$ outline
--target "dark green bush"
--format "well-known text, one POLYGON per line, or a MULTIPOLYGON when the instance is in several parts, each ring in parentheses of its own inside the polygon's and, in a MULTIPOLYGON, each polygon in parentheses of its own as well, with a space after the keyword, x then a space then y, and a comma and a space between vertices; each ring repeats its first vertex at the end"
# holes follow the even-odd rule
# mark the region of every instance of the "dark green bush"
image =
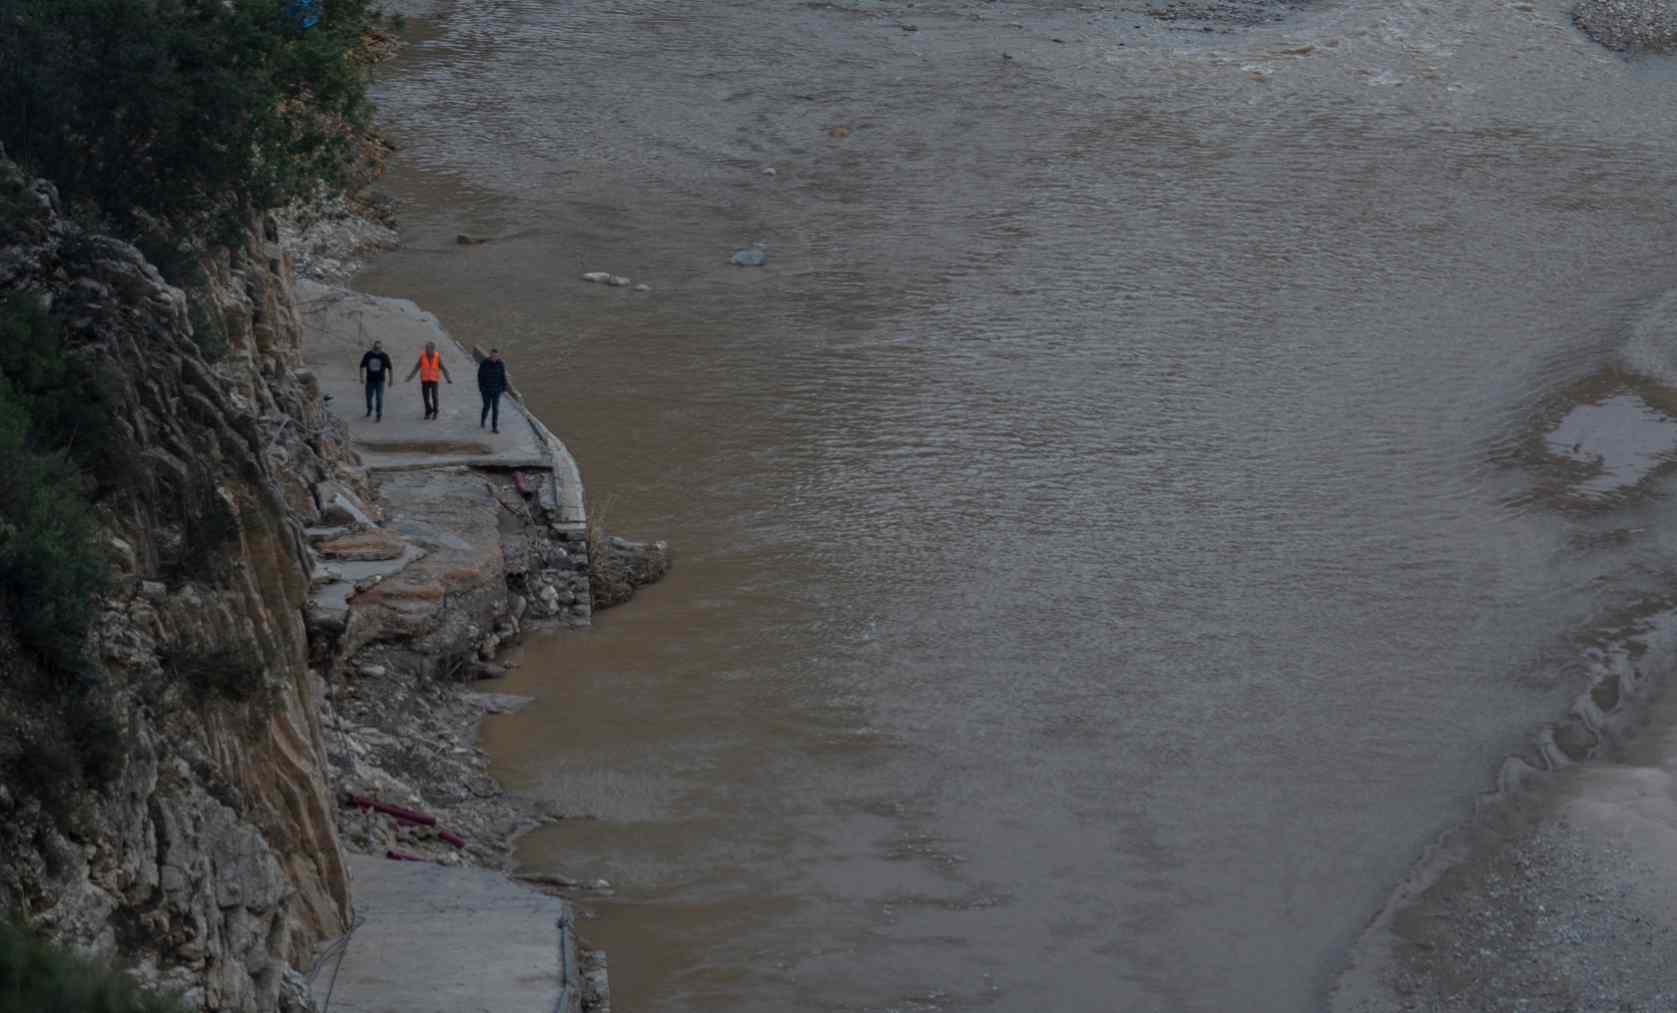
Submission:
POLYGON ((108 421, 90 412, 86 382, 65 355, 58 331, 32 303, 17 298, 0 301, 0 474, 6 477, 0 484, 0 606, 12 621, 20 642, 55 671, 74 672, 81 668, 83 644, 106 580, 106 567, 96 544, 97 530, 88 497, 88 483, 72 454, 78 441, 97 454, 108 431, 108 421))
POLYGON ((352 54, 373 18, 369 0, 330 0, 319 25, 305 30, 284 13, 289 0, 0 0, 0 141, 11 156, 57 184, 67 203, 89 208, 129 239, 157 233, 178 235, 208 226, 222 243, 230 241, 253 211, 273 207, 343 176, 349 130, 366 122, 365 73, 352 54))
POLYGON ((0 1013, 183 1013, 183 1007, 172 998, 141 992, 125 975, 74 956, 62 948, 49 945, 20 928, 0 922, 0 1013))
POLYGON ((80 667, 82 645, 104 586, 105 569, 95 543, 96 531, 80 471, 62 455, 39 452, 31 446, 29 418, 8 381, 0 377, 0 472, 7 477, 0 485, 0 600, 5 602, 22 643, 54 668, 72 672, 80 667))
POLYGON ((249 700, 265 688, 265 667, 252 650, 225 648, 203 650, 180 648, 166 653, 161 660, 165 671, 173 678, 187 685, 199 699, 249 700))
POLYGON ((0 297, 0 373, 10 382, 14 400, 28 415, 31 442, 37 447, 66 451, 92 471, 107 465, 114 430, 110 402, 100 377, 90 368, 75 360, 65 346, 62 328, 32 298, 21 294, 0 297))

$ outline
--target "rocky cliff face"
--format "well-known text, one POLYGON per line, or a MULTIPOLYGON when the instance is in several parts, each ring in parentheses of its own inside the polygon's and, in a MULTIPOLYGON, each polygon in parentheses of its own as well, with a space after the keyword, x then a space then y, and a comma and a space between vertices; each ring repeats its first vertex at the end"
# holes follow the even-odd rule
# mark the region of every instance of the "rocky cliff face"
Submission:
MULTIPOLYGON (((300 1005, 297 975, 316 943, 345 929, 349 894, 322 757, 317 675, 311 672, 303 611, 310 565, 302 528, 319 521, 318 484, 360 485, 342 434, 322 411, 318 388, 301 364, 299 323, 287 265, 270 222, 245 247, 211 265, 193 300, 169 285, 132 245, 84 233, 66 220, 50 184, 29 180, 0 156, 0 205, 19 209, 0 230, 0 293, 29 293, 69 328, 70 348, 107 383, 124 467, 99 479, 98 508, 114 579, 89 645, 98 707, 114 719, 99 735, 116 762, 104 780, 55 799, 21 785, 0 786, 0 905, 66 942, 113 955, 212 1010, 268 1011, 300 1005)), ((0 712, 10 728, 54 728, 27 691, 31 662, 0 627, 0 712)))

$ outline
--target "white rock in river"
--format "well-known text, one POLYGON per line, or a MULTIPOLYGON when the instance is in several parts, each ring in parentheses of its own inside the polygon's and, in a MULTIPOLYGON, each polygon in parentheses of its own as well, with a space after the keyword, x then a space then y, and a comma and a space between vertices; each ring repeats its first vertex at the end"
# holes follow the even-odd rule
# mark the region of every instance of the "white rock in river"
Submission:
POLYGON ((651 285, 644 283, 639 283, 634 286, 634 291, 639 292, 651 292, 651 285))
POLYGON ((581 275, 582 280, 593 283, 604 284, 609 284, 612 277, 608 272, 588 272, 581 275))
POLYGON ((631 279, 625 276, 611 275, 608 279, 606 283, 613 287, 628 287, 631 283, 631 279))

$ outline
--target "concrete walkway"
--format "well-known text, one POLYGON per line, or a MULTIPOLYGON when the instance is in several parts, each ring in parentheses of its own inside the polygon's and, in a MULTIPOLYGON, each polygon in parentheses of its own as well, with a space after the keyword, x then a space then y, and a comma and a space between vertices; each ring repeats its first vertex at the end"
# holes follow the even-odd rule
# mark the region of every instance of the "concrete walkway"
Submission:
POLYGON ((578 1013, 582 989, 572 911, 567 903, 513 883, 499 873, 473 867, 453 867, 352 855, 348 857, 357 922, 355 931, 330 946, 312 984, 315 1001, 325 1013, 578 1013))
POLYGON ((462 466, 538 470, 548 473, 540 493, 543 506, 558 515, 565 526, 580 532, 586 520, 581 474, 566 446, 514 396, 501 397, 499 435, 479 426, 481 402, 476 383, 477 364, 472 354, 443 330, 437 318, 408 300, 375 297, 300 279, 296 290, 305 321, 305 363, 315 374, 333 414, 345 421, 362 460, 373 472, 462 466), (365 389, 359 377, 359 361, 377 338, 394 363, 395 375, 385 389, 383 421, 365 418, 365 389), (427 341, 434 341, 454 382, 439 385, 439 418, 426 422, 418 380, 403 383, 427 341))
POLYGON ((347 422, 356 447, 370 470, 381 471, 459 465, 504 468, 552 469, 551 451, 516 399, 502 396, 500 434, 479 427, 481 404, 476 382, 477 362, 442 329, 436 318, 409 301, 382 298, 301 281, 297 292, 306 319, 305 363, 316 375, 322 391, 331 397, 330 411, 347 422), (359 363, 374 339, 381 341, 396 370, 385 391, 383 421, 365 417, 365 389, 359 378, 359 363), (439 385, 439 418, 426 422, 418 379, 404 383, 428 340, 434 342, 454 382, 439 385))

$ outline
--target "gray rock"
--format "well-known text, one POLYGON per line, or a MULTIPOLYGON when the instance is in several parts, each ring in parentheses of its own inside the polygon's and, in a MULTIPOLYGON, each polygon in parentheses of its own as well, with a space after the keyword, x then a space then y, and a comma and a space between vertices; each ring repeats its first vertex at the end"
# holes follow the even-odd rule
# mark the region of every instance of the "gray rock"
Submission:
POLYGON ((167 588, 161 582, 146 580, 140 583, 140 593, 145 599, 155 602, 164 600, 167 596, 167 588))
POLYGON ((322 517, 328 525, 353 528, 358 527, 372 527, 376 524, 366 504, 347 488, 333 480, 317 484, 315 493, 322 517))
POLYGON ((738 266, 763 266, 767 260, 767 253, 759 244, 746 248, 736 250, 732 257, 732 263, 738 266))

